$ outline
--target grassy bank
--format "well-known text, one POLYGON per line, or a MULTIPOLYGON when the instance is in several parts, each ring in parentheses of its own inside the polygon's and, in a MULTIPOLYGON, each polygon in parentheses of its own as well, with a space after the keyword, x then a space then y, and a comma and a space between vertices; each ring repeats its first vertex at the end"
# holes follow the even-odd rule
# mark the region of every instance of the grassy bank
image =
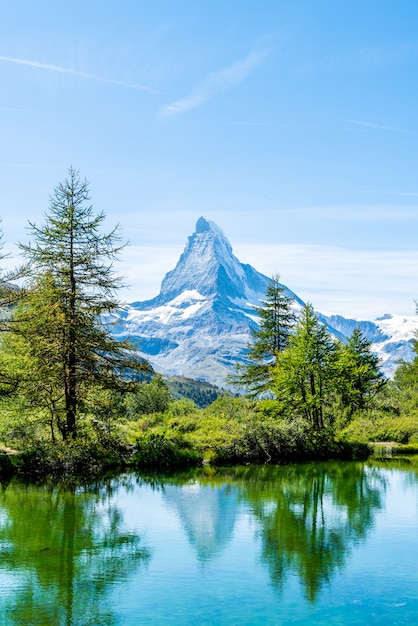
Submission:
POLYGON ((353 441, 347 442, 336 437, 334 430, 315 432, 300 417, 290 421, 267 415, 260 411, 258 403, 236 398, 220 398, 204 410, 180 413, 178 404, 173 411, 162 414, 155 414, 140 422, 127 424, 128 435, 137 448, 132 461, 139 467, 163 467, 175 464, 196 463, 214 464, 235 463, 283 463, 298 460, 365 457, 370 452, 366 443, 359 444, 353 441))
POLYGON ((198 409, 191 400, 172 401, 165 411, 138 415, 133 417, 132 413, 115 421, 105 430, 94 420, 95 428, 85 428, 79 438, 69 444, 48 441, 45 432, 14 442, 16 450, 2 453, 0 457, 0 470, 3 474, 8 473, 36 476, 44 475, 99 474, 111 469, 144 468, 166 469, 184 466, 263 463, 283 463, 321 459, 347 459, 367 457, 370 451, 366 443, 346 440, 337 436, 334 430, 313 431, 301 417, 287 420, 261 412, 259 403, 239 398, 226 397, 218 399, 205 409, 198 409))
POLYGON ((29 476, 54 475, 97 475, 114 469, 143 468, 169 469, 179 467, 205 465, 302 462, 327 459, 352 459, 365 458, 375 450, 382 455, 418 453, 418 419, 413 412, 402 414, 384 404, 376 405, 371 409, 352 416, 348 421, 335 409, 335 417, 327 413, 327 427, 315 431, 307 420, 296 414, 292 416, 280 414, 274 401, 259 401, 233 397, 221 397, 201 410, 189 399, 176 400, 158 396, 159 402, 150 403, 148 397, 107 397, 88 411, 80 421, 78 438, 71 442, 52 441, 48 426, 41 420, 27 420, 25 429, 13 420, 3 423, 2 438, 8 448, 0 456, 0 471, 3 475, 13 473, 29 476))

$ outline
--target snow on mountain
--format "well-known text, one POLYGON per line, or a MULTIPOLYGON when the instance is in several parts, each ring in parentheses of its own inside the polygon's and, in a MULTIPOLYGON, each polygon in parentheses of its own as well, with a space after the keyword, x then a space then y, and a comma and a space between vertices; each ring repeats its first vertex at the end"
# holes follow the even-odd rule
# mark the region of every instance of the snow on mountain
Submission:
POLYGON ((414 355, 413 348, 413 343, 418 326, 418 316, 403 316, 388 314, 374 321, 386 338, 379 342, 374 342, 373 349, 381 359, 383 372, 389 377, 393 375, 399 360, 411 361, 414 355))
MULTIPOLYGON (((115 330, 117 335, 135 340, 141 352, 159 372, 172 375, 180 375, 224 386, 227 375, 233 373, 237 362, 244 362, 251 331, 258 326, 254 306, 262 303, 270 279, 249 265, 243 264, 234 256, 230 243, 222 231, 215 223, 201 217, 197 221, 195 232, 188 238, 188 243, 175 268, 166 274, 162 282, 160 293, 154 299, 125 306, 118 319, 115 330)), ((347 319, 341 316, 317 314, 333 333, 344 339, 358 324, 373 343, 374 350, 382 357, 386 374, 391 375, 395 361, 400 358, 409 359, 412 353, 411 340, 418 325, 418 317, 385 316, 373 322, 347 319)), ((303 301, 286 287, 287 294, 294 298, 297 309, 303 305, 303 301)))
POLYGON ((345 318, 338 315, 327 315, 318 313, 318 318, 343 337, 350 337, 355 327, 360 327, 366 338, 372 342, 372 349, 379 357, 382 370, 387 377, 392 377, 400 360, 410 361, 413 357, 413 342, 418 326, 418 316, 404 316, 387 314, 372 321, 345 318))

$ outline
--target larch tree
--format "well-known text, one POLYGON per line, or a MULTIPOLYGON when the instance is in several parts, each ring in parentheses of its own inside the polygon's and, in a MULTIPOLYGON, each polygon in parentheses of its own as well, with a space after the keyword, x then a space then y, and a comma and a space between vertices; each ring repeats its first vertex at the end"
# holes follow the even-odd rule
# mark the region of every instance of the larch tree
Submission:
POLYGON ((320 323, 311 304, 308 303, 302 308, 298 322, 288 347, 278 357, 273 373, 273 379, 272 390, 284 415, 301 415, 316 432, 321 431, 328 426, 325 414, 326 407, 330 404, 339 384, 339 370, 338 365, 341 349, 341 343, 333 338, 322 323, 320 323))
POLYGON ((90 201, 87 181, 81 180, 77 171, 70 167, 67 179, 55 188, 42 226, 29 223, 33 241, 20 247, 27 261, 29 279, 26 296, 17 312, 16 332, 20 339, 20 355, 26 349, 25 357, 30 359, 31 380, 22 378, 22 393, 28 393, 32 402, 42 407, 48 406, 52 417, 64 440, 74 439, 77 434, 77 419, 84 399, 92 387, 127 390, 132 388, 139 371, 151 369, 149 365, 138 358, 134 347, 130 342, 116 340, 111 333, 111 318, 121 305, 116 298, 117 291, 122 285, 121 278, 114 274, 113 264, 123 246, 117 227, 107 234, 100 232, 105 216, 103 212, 94 215, 90 201))
POLYGON ((270 391, 272 380, 272 373, 277 357, 288 345, 295 322, 295 315, 292 308, 293 300, 286 292, 286 288, 280 283, 280 277, 277 273, 271 279, 268 285, 263 305, 254 309, 259 318, 259 327, 252 331, 252 341, 248 344, 247 364, 238 366, 236 375, 231 376, 229 382, 247 388, 249 395, 255 397, 270 391))
MULTIPOLYGON (((418 330, 416 330, 414 339, 412 341, 412 346, 414 354, 412 361, 401 360, 398 362, 398 366, 395 372, 394 381, 397 390, 401 395, 401 401, 404 407, 409 413, 418 414, 418 330)), ((416 315, 418 315, 418 301, 416 301, 416 315)))
POLYGON ((343 347, 341 357, 341 380, 342 384, 341 388, 342 402, 344 406, 348 407, 351 416, 357 410, 361 410, 365 409, 374 396, 382 389, 386 382, 383 374, 379 368, 379 358, 371 350, 371 343, 364 335, 360 328, 356 327, 346 343, 343 347))
MULTIPOLYGON (((0 271, 0 347, 6 335, 11 329, 13 325, 11 311, 14 306, 16 306, 21 296, 21 292, 12 281, 16 280, 21 277, 24 268, 8 270, 1 266, 0 271)), ((8 396, 16 390, 18 382, 15 374, 6 367, 0 366, 0 396, 8 396)), ((1 228, 1 218, 0 220, 0 262, 9 257, 9 254, 3 252, 4 243, 3 238, 3 231, 1 228)))

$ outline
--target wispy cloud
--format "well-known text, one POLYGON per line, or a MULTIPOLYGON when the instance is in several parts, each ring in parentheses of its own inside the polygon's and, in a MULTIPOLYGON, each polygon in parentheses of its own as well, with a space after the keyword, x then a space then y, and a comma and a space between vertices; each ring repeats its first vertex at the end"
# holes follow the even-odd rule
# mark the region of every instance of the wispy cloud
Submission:
POLYGON ((236 86, 248 77, 267 56, 267 50, 253 52, 242 60, 210 74, 203 82, 198 85, 194 91, 184 98, 173 102, 167 105, 160 110, 161 115, 168 117, 185 113, 202 105, 218 92, 236 86))
POLYGON ((27 66, 43 70, 79 77, 90 80, 116 85, 131 89, 145 91, 151 93, 157 93, 155 90, 148 86, 137 83, 131 83, 119 80, 110 79, 93 74, 78 71, 73 69, 45 63, 13 57, 4 56, 0 55, 0 61, 20 65, 27 66))
POLYGON ((397 127, 390 126, 373 123, 365 121, 348 119, 349 120, 344 120, 348 123, 367 128, 369 128, 388 131, 401 133, 406 134, 412 134, 410 131, 397 127))
POLYGON ((269 277, 279 270, 281 281, 306 301, 311 301, 317 310, 333 312, 363 319, 372 319, 387 312, 403 315, 414 315, 414 299, 416 292, 416 250, 397 249, 393 250, 354 249, 337 246, 282 243, 278 244, 234 244, 234 252, 242 262, 248 263, 269 277))

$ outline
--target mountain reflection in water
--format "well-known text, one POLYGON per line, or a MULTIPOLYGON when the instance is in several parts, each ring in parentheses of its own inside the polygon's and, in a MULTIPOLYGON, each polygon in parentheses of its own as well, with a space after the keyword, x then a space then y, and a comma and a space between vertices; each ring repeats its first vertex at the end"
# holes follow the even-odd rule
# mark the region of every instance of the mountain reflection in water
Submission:
POLYGON ((358 544, 372 528, 375 513, 381 508, 381 494, 385 489, 386 480, 378 470, 360 463, 329 462, 285 466, 281 467, 267 465, 219 469, 212 475, 199 474, 199 478, 176 475, 173 480, 166 479, 163 489, 163 498, 176 513, 191 545, 195 548, 198 557, 203 563, 219 554, 233 537, 234 526, 240 514, 240 509, 244 504, 257 523, 257 531, 262 543, 261 560, 268 569, 272 584, 280 591, 288 573, 297 573, 304 587, 307 598, 313 603, 324 582, 329 582, 333 573, 343 567, 352 546, 358 544))
POLYGON ((32 626, 137 626, 196 626, 275 626, 279 623, 312 625, 363 624, 377 626, 382 623, 413 624, 418 622, 418 582, 416 578, 416 557, 418 550, 418 459, 405 461, 330 462, 280 466, 239 466, 223 468, 206 467, 168 474, 126 474, 81 487, 48 484, 24 484, 14 479, 0 490, 0 626, 28 624, 32 626))
POLYGON ((209 485, 203 485, 195 481, 180 487, 169 485, 165 487, 163 497, 172 510, 176 512, 190 544, 194 547, 197 557, 201 563, 205 563, 219 554, 233 537, 234 526, 239 514, 239 504, 237 490, 226 484, 216 488, 209 485))

